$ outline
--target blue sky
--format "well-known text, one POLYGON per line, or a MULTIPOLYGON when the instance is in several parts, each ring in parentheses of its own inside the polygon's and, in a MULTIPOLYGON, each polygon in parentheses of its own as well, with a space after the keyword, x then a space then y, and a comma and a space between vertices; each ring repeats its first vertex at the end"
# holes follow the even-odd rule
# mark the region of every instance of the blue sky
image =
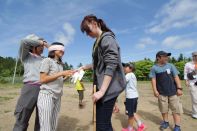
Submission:
MULTIPOLYGON (((24 38, 26 35, 34 33, 45 38, 50 43, 57 41, 63 42, 66 46, 65 54, 63 60, 76 67, 80 62, 84 64, 91 63, 91 53, 94 40, 81 33, 80 26, 81 21, 85 15, 94 14, 105 21, 108 26, 115 32, 117 40, 121 48, 122 61, 124 62, 141 60, 145 57, 150 58, 154 60, 156 51, 163 50, 172 53, 172 56, 176 57, 181 53, 188 57, 190 56, 192 51, 197 51, 197 0, 116 0, 55 0, 0 0, 0 56, 6 57, 8 56, 17 57, 20 39, 24 38)), ((44 55, 47 56, 47 50, 45 50, 44 55)))

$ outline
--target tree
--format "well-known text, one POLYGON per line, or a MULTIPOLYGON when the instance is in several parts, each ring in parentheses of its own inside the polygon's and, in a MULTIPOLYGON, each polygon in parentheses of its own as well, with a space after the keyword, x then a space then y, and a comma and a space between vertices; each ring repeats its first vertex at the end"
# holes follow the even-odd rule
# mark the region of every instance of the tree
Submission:
POLYGON ((169 57, 169 62, 172 63, 176 63, 177 61, 175 57, 171 57, 170 59, 169 57))
POLYGON ((71 69, 73 69, 73 65, 70 64, 69 67, 71 69))
POLYGON ((63 66, 64 71, 65 70, 69 70, 73 69, 73 65, 70 64, 70 66, 66 61, 63 66))
POLYGON ((181 61, 176 63, 175 64, 175 65, 177 69, 180 73, 179 76, 182 81, 184 78, 184 67, 186 63, 186 61, 181 61))
MULTIPOLYGON (((153 66, 154 62, 155 61, 152 61, 148 58, 144 58, 144 60, 141 60, 134 63, 136 67, 136 69, 135 73, 138 80, 149 80, 149 76, 148 76, 152 66, 153 66)), ((5 58, 0 56, 0 81, 4 81, 5 80, 4 77, 12 77, 14 72, 15 62, 16 64, 16 59, 15 59, 11 57, 5 57, 5 58)), ((174 64, 180 73, 180 79, 183 79, 184 73, 183 75, 184 66, 186 62, 191 61, 191 58, 184 57, 183 54, 180 54, 178 58, 172 57, 169 60, 169 62, 174 64)), ((24 71, 23 66, 23 65, 19 60, 18 63, 16 72, 16 76, 22 76, 24 71)), ((93 79, 93 71, 91 70, 86 70, 85 72, 84 79, 87 81, 92 81, 93 79)), ((68 70, 73 69, 73 67, 72 65, 65 62, 63 66, 64 70, 68 70)), ((79 63, 78 67, 81 67, 82 65, 82 63, 79 63)))
POLYGON ((80 62, 78 66, 77 65, 78 68, 83 66, 82 62, 81 64, 80 62))
POLYGON ((135 73, 138 80, 148 80, 149 78, 149 74, 150 70, 154 63, 154 62, 149 59, 145 59, 145 60, 138 61, 135 63, 136 71, 135 73))
POLYGON ((186 59, 188 60, 186 61, 192 61, 191 57, 190 57, 186 59))
POLYGON ((91 81, 92 83, 93 79, 93 70, 86 70, 84 76, 83 80, 84 79, 87 81, 91 81))
POLYGON ((178 58, 178 62, 185 60, 184 59, 183 54, 181 53, 178 58))
MULTIPOLYGON (((13 75, 14 71, 14 69, 16 61, 14 58, 10 57, 4 57, 6 58, 0 57, 0 76, 5 77, 11 77, 13 75)), ((21 69, 22 68, 22 64, 18 64, 17 68, 17 72, 19 72, 19 67, 21 69)))

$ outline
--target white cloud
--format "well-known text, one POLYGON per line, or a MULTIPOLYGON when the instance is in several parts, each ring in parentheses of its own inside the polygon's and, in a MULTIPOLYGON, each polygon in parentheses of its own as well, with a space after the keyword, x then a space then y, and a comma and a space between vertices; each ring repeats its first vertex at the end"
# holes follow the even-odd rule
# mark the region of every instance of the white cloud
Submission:
POLYGON ((147 38, 143 38, 138 41, 140 42, 136 44, 136 47, 142 49, 143 49, 147 46, 153 45, 157 43, 158 42, 149 37, 145 37, 147 38))
POLYGON ((197 25, 197 0, 171 0, 171 1, 162 7, 160 11, 156 14, 154 23, 147 31, 147 32, 154 33, 163 33, 173 28, 181 28, 194 25, 197 25))
MULTIPOLYGON (((64 25, 64 22, 69 21, 73 21, 72 25, 76 25, 79 29, 79 24, 78 22, 82 20, 82 17, 90 13, 99 12, 105 12, 99 8, 101 6, 111 2, 111 0, 106 1, 106 0, 93 1, 91 0, 86 0, 82 3, 81 0, 68 1, 70 0, 60 0, 56 1, 52 0, 41 0, 38 2, 34 0, 7 0, 0 2, 2 7, 0 13, 0 40, 1 38, 0 48, 9 47, 5 44, 15 44, 19 42, 21 38, 25 36, 30 33, 34 33, 43 37, 49 42, 56 40, 64 42, 64 44, 72 43, 75 32, 76 31, 66 26, 62 27, 59 25, 64 25), (12 39, 17 35, 23 36, 16 39, 12 39), (20 10, 17 9, 18 5, 20 5, 20 10), (66 28, 66 31, 63 29, 66 28)), ((14 55, 18 53, 18 48, 19 47, 15 48, 14 47, 10 49, 13 51, 7 50, 6 56, 11 56, 14 52, 14 55)), ((1 54, 4 52, 0 52, 0 55, 5 56, 5 54, 1 54)))
POLYGON ((112 29, 112 31, 116 34, 129 34, 130 33, 129 29, 112 29))
POLYGON ((192 39, 179 36, 170 36, 166 38, 165 38, 162 43, 163 46, 170 48, 177 49, 181 49, 190 48, 194 46, 195 45, 197 45, 197 41, 196 43, 197 40, 192 39))
POLYGON ((61 42, 65 45, 67 45, 73 41, 75 33, 75 29, 73 27, 70 23, 64 23, 63 28, 64 32, 60 32, 55 35, 55 41, 61 42))

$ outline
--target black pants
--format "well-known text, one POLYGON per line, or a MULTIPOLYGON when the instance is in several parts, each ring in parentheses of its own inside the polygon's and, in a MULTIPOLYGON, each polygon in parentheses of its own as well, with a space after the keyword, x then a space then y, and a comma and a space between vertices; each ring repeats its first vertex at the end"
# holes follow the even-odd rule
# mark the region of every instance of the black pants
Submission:
POLYGON ((34 109, 36 106, 36 115, 34 131, 39 131, 40 129, 38 113, 37 104, 37 100, 40 89, 40 86, 31 85, 25 84, 23 88, 21 90, 21 94, 19 99, 18 100, 16 107, 15 112, 14 114, 16 118, 16 122, 14 126, 13 131, 27 131, 28 126, 29 124, 29 120, 34 109))
POLYGON ((112 125, 111 122, 111 118, 113 110, 114 105, 116 101, 117 97, 115 98, 114 98, 103 103, 102 102, 101 100, 96 103, 96 131, 113 131, 112 125))

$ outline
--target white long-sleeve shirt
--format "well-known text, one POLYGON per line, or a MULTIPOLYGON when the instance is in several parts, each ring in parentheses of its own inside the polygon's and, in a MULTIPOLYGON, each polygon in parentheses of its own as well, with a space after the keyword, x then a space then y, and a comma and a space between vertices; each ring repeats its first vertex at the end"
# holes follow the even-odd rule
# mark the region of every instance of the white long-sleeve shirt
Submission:
POLYGON ((190 85, 195 83, 197 80, 197 78, 193 80, 189 80, 187 76, 187 74, 193 71, 195 71, 195 66, 194 62, 189 62, 185 64, 184 71, 184 79, 189 81, 189 83, 190 85))

